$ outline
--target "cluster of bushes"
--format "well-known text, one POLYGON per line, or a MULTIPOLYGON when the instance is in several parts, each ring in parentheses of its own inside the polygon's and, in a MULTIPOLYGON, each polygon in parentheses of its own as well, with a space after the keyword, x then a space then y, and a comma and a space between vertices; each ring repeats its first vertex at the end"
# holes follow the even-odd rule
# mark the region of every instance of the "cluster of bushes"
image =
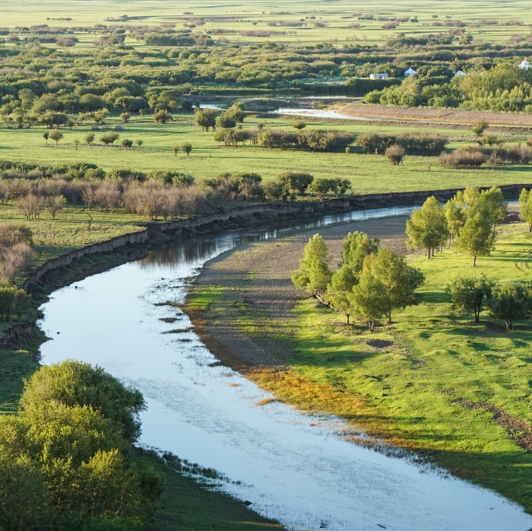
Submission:
POLYGON ((490 316, 504 323, 506 330, 512 330, 516 321, 532 318, 532 284, 528 283, 508 282, 496 283, 489 280, 484 276, 474 278, 461 277, 446 286, 446 290, 453 308, 464 313, 473 313, 475 317, 475 322, 479 323, 483 305, 488 308, 490 316))
POLYGON ((150 468, 144 466, 136 459, 132 444, 140 434, 139 412, 146 408, 141 392, 127 387, 100 368, 73 361, 67 361, 60 364, 42 367, 26 382, 17 414, 0 416, 0 521, 5 531, 40 529, 70 529, 74 531, 109 531, 124 530, 142 531, 145 522, 155 513, 157 500, 163 489, 163 479, 150 468))
POLYGON ((369 133, 361 135, 357 138, 357 144, 362 147, 364 153, 373 154, 385 154, 387 149, 395 145, 401 146, 407 154, 415 154, 433 156, 439 155, 448 143, 447 137, 434 133, 413 132, 415 133, 406 132, 398 135, 369 133))
POLYGON ((280 149, 293 148, 307 149, 311 151, 325 151, 330 152, 339 149, 345 149, 354 143, 355 137, 352 133, 340 130, 319 130, 315 129, 303 130, 296 132, 287 131, 282 129, 276 129, 262 128, 257 135, 258 143, 266 147, 271 148, 275 147, 280 149))
POLYGON ((351 316, 355 316, 367 323, 369 331, 373 331, 377 320, 385 316, 391 324, 392 310, 416 304, 414 291, 424 283, 424 276, 419 270, 408 265, 404 256, 397 256, 392 249, 379 247, 380 241, 376 238, 372 240, 364 233, 355 232, 347 235, 342 245, 341 261, 337 270, 333 272, 329 267, 332 261, 323 238, 317 234, 310 239, 304 251, 304 257, 300 262, 300 268, 292 274, 292 280, 297 287, 304 288, 324 304, 345 315, 348 325, 351 316))
POLYGON ((507 147, 503 146, 487 147, 466 147, 457 149, 450 153, 442 152, 440 156, 440 161, 445 168, 458 169, 471 169, 478 168, 483 164, 488 162, 493 165, 512 164, 528 164, 532 158, 532 149, 528 146, 516 145, 507 147))

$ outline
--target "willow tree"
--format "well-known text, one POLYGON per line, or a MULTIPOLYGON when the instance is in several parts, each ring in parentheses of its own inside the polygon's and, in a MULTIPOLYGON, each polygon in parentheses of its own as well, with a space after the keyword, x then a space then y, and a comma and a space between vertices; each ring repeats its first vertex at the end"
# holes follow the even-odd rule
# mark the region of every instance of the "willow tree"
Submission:
POLYGON ((332 277, 332 273, 329 269, 329 264, 331 261, 326 245, 322 237, 318 233, 310 239, 304 250, 304 257, 300 261, 300 268, 291 274, 292 280, 297 287, 304 288, 315 297, 323 303, 326 304, 325 294, 332 277))
POLYGON ((421 209, 415 209, 411 215, 411 219, 406 222, 406 234, 410 237, 406 245, 411 249, 424 249, 429 257, 434 256, 434 250, 443 246, 449 235, 449 231, 444 211, 438 200, 433 195, 426 200, 421 209))

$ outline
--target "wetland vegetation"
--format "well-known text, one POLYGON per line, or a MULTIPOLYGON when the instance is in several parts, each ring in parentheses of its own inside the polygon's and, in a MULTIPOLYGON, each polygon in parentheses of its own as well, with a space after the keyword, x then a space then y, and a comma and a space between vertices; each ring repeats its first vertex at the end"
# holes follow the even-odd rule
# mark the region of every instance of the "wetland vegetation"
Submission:
MULTIPOLYGON (((0 526, 4 529, 72 528, 89 529, 174 529, 177 522, 189 529, 277 528, 230 497, 203 489, 177 457, 163 461, 157 453, 132 448, 135 433, 125 433, 116 417, 108 418, 100 401, 71 403, 55 397, 51 409, 28 399, 33 384, 51 369, 37 367, 40 332, 29 331, 51 286, 35 288, 33 298, 21 288, 30 273, 47 260, 78 248, 144 229, 141 224, 189 218, 247 204, 278 202, 298 204, 364 194, 423 190, 464 189, 445 208, 433 197, 400 229, 386 221, 341 243, 320 236, 296 275, 296 283, 321 299, 322 305, 285 286, 303 253, 302 241, 263 245, 278 259, 268 284, 288 296, 281 313, 256 307, 245 293, 268 274, 263 263, 250 265, 244 285, 222 285, 216 276, 195 290, 189 309, 222 358, 232 349, 215 330, 220 320, 273 352, 272 360, 228 361, 280 399, 305 409, 335 414, 365 428, 371 436, 414 451, 458 476, 494 489, 532 511, 529 483, 531 443, 529 302, 531 201, 526 187, 520 197, 521 223, 505 224, 504 199, 496 188, 480 193, 475 188, 532 184, 530 163, 532 159, 532 72, 523 61, 532 55, 528 4, 488 1, 490 14, 473 2, 371 2, 361 11, 320 1, 311 7, 298 2, 282 7, 267 1, 189 7, 189 3, 45 2, 3 3, 0 48, 0 334, 8 334, 14 325, 26 335, 3 337, 0 352, 0 443, 13 459, 0 463, 0 526), (69 460, 64 430, 87 442, 98 429, 103 438, 69 460), (306 108, 379 117, 381 121, 328 119, 303 114, 306 108), (35 513, 11 502, 22 492, 42 500, 35 513), (85 486, 73 497, 61 488, 65 478, 85 486), (114 483, 101 476, 105 461, 116 470, 114 483), (131 500, 118 511, 112 500, 118 491, 131 500), (58 428, 46 434, 36 427, 44 419, 58 428), (214 311, 219 320, 207 326, 203 320, 214 311), (297 115, 276 114, 285 105, 297 115), (370 79, 371 74, 388 74, 387 79, 370 79), (101 484, 115 493, 102 494, 101 484)), ((114 261, 100 256, 79 262, 63 272, 65 282, 114 261)), ((132 392, 113 379, 111 386, 122 398, 132 392)), ((138 396, 130 411, 137 414, 143 403, 138 396)))

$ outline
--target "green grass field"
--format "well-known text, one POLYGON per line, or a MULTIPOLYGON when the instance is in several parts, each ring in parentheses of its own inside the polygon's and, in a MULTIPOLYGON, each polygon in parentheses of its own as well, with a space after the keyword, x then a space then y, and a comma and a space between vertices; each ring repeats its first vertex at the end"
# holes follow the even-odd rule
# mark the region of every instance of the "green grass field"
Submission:
MULTIPOLYGON (((265 333, 295 353, 295 357, 284 360, 290 368, 287 372, 264 369, 250 370, 253 379, 284 401, 300 408, 340 415, 367 429, 369 433, 405 448, 412 449, 458 476, 497 491, 532 511, 531 455, 532 427, 531 385, 532 377, 532 325, 530 321, 518 323, 514 331, 506 332, 503 324, 492 319, 483 311, 480 324, 475 324, 473 316, 453 313, 444 292, 447 283, 460 275, 470 276, 483 274, 495 281, 532 281, 532 271, 525 268, 525 273, 515 267, 515 262, 527 256, 532 238, 525 225, 521 224, 502 229, 492 257, 479 258, 477 268, 473 270, 471 258, 447 250, 430 260, 416 255, 409 259, 426 274, 427 283, 419 290, 419 305, 394 312, 392 325, 382 325, 371 335, 363 322, 346 328, 344 317, 312 299, 303 299, 293 311, 299 324, 264 317, 259 331, 243 306, 233 325, 253 337, 263 337, 265 333), (374 347, 366 342, 381 340, 380 346, 374 347)), ((207 304, 210 309, 217 308, 218 300, 225 300, 216 285, 194 295, 193 304, 207 304)))
MULTIPOLYGON (((150 117, 136 117, 120 131, 120 138, 141 139, 145 142, 140 150, 126 150, 119 146, 107 147, 97 142, 102 133, 96 132, 96 145, 92 147, 82 144, 75 150, 74 139, 82 141, 91 126, 76 126, 72 131, 64 129, 64 137, 57 146, 49 140, 47 145, 42 136, 46 129, 41 127, 26 129, 12 129, 0 128, 0 159, 47 164, 74 162, 91 162, 107 170, 114 168, 128 168, 144 171, 159 169, 178 171, 192 175, 199 181, 221 173, 256 172, 266 181, 285 171, 305 171, 316 177, 342 177, 350 180, 355 194, 377 193, 395 191, 432 190, 460 187, 528 183, 532 181, 532 167, 516 165, 509 167, 483 167, 478 170, 449 170, 442 167, 437 158, 407 156, 402 165, 392 167, 385 156, 363 155, 360 147, 353 145, 350 156, 342 152, 330 153, 310 153, 305 151, 272 149, 248 144, 240 148, 225 147, 214 141, 212 132, 203 132, 195 125, 191 114, 175 115, 176 121, 163 125, 156 125, 150 117), (180 152, 175 157, 172 148, 186 141, 192 143, 193 149, 190 158, 180 152)), ((356 120, 334 125, 318 121, 308 123, 307 128, 347 130, 357 135, 370 132, 399 134, 403 130, 398 127, 360 124, 356 120)), ((249 116, 244 123, 245 128, 256 126, 259 121, 266 122, 267 127, 291 129, 294 119, 287 117, 261 119, 249 116)), ((425 132, 437 132, 451 137, 450 149, 463 145, 463 140, 474 139, 470 131, 451 131, 435 127, 421 130, 425 132)), ((518 133, 505 133, 509 143, 523 142, 528 136, 518 133)), ((407 132, 416 131, 408 127, 407 132)))
MULTIPOLYGON (((413 35, 446 32, 446 26, 433 26, 433 22, 443 22, 448 19, 460 20, 466 24, 477 23, 483 19, 495 19, 501 23, 497 26, 484 26, 469 29, 475 38, 488 42, 502 42, 516 34, 527 34, 526 25, 532 22, 529 4, 522 0, 510 4, 492 0, 481 2, 469 0, 461 2, 452 0, 446 2, 413 0, 399 4, 392 0, 381 2, 373 1, 354 6, 320 1, 310 3, 298 2, 285 3, 263 0, 226 3, 220 0, 212 0, 199 5, 193 5, 182 0, 174 2, 160 2, 154 6, 153 2, 141 1, 124 3, 119 1, 103 2, 99 0, 83 1, 73 3, 62 0, 46 0, 42 2, 30 1, 1 1, 2 25, 8 27, 42 24, 61 26, 85 26, 97 24, 114 24, 105 18, 128 15, 127 24, 152 25, 168 22, 181 26, 190 19, 203 18, 206 23, 204 29, 220 28, 240 30, 268 30, 267 22, 282 20, 305 20, 309 25, 298 28, 276 28, 295 31, 295 35, 269 37, 277 42, 295 42, 322 43, 334 38, 343 43, 354 37, 359 41, 374 43, 382 42, 398 31, 413 35), (402 23, 394 30, 381 28, 385 22, 376 19, 380 17, 417 17, 418 21, 402 23), (354 13, 371 14, 375 16, 375 20, 358 20, 354 13), (502 22, 519 19, 525 27, 513 26, 503 26, 502 22), (316 21, 325 21, 330 24, 325 28, 315 28, 312 24, 316 21), (73 21, 47 20, 69 16, 73 21), (361 24, 360 28, 354 29, 348 26, 353 22, 361 24), (312 16, 316 19, 306 19, 312 16)), ((247 37, 231 34, 224 36, 233 42, 263 42, 264 38, 247 37)), ((77 47, 90 47, 94 36, 83 34, 75 34, 81 40, 77 47)), ((127 39, 125 44, 142 48, 134 39, 127 39)))

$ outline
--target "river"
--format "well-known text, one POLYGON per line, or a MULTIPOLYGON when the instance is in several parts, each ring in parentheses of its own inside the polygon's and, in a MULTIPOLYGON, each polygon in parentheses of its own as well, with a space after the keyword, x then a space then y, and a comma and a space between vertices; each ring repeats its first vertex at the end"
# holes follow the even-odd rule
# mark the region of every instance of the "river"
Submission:
POLYGON ((182 458, 219 471, 231 479, 218 487, 241 499, 252 502, 251 508, 265 516, 277 519, 290 529, 311 530, 358 531, 385 528, 391 531, 463 530, 474 531, 525 531, 532 528, 532 516, 495 493, 447 476, 442 472, 344 441, 338 435, 348 429, 340 419, 307 415, 279 402, 260 407, 258 401, 272 396, 234 371, 216 364, 216 359, 201 342, 187 316, 176 306, 161 304, 169 301, 181 304, 186 300, 187 288, 208 260, 245 243, 275 238, 295 230, 319 228, 334 223, 407 214, 412 208, 403 207, 357 212, 277 225, 273 228, 231 231, 180 242, 164 249, 151 251, 146 259, 125 264, 55 291, 42 307, 44 318, 39 324, 51 340, 41 346, 42 362, 48 364, 71 358, 101 365, 112 374, 141 390, 147 400, 148 410, 142 414, 142 443, 172 452, 182 458))

